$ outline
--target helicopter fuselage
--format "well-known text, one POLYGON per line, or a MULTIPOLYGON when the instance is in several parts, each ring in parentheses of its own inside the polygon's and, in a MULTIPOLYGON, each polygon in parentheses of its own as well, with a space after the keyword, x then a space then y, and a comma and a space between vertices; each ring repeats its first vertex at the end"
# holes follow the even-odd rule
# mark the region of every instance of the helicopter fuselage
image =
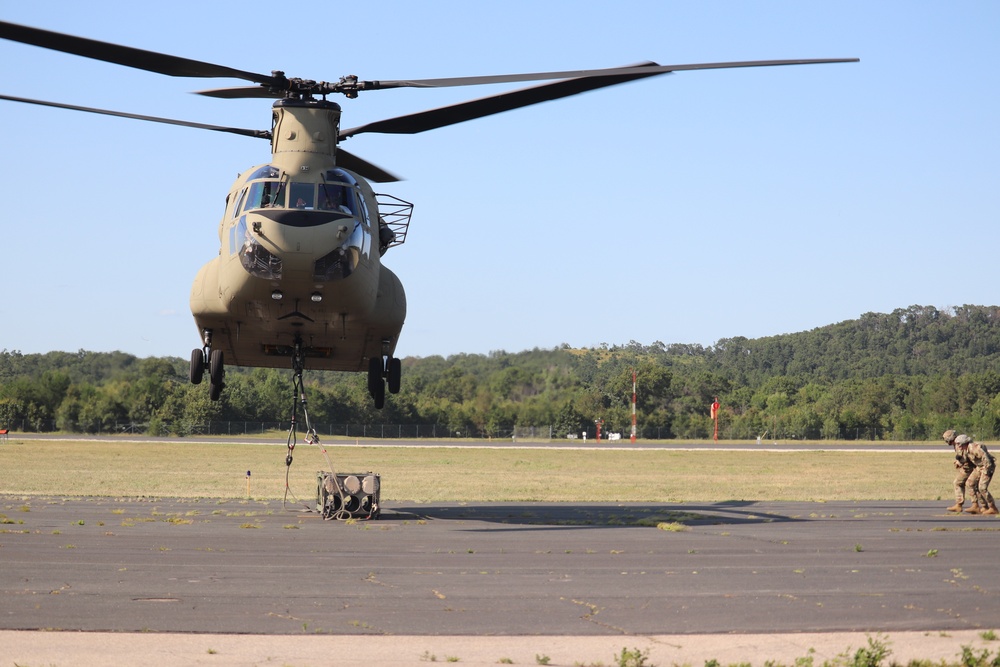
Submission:
POLYGON ((405 293, 398 277, 380 263, 392 237, 381 218, 375 193, 364 177, 335 165, 340 106, 328 101, 281 100, 274 105, 271 162, 244 171, 230 189, 219 228, 220 254, 201 268, 192 287, 190 303, 195 322, 206 345, 224 352, 227 365, 288 367, 293 348, 300 346, 312 369, 354 371, 367 370, 370 358, 392 356, 406 313, 405 293))

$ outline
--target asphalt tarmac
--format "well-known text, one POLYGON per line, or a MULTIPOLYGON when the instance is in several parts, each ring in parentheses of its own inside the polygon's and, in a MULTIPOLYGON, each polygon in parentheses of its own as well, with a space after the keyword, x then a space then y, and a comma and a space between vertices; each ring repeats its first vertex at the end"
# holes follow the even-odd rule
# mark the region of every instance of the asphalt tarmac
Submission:
POLYGON ((280 501, 157 500, 0 496, 0 659, 9 664, 111 664, 328 664, 331 654, 365 655, 364 664, 407 664, 432 661, 492 664, 617 664, 622 651, 646 651, 646 665, 786 661, 812 655, 817 663, 865 646, 887 644, 894 658, 957 659, 966 644, 996 653, 988 631, 1000 628, 1000 585, 995 576, 999 522, 994 518, 946 513, 943 502, 721 503, 717 504, 388 504, 377 521, 326 521, 300 504, 283 507, 280 501))

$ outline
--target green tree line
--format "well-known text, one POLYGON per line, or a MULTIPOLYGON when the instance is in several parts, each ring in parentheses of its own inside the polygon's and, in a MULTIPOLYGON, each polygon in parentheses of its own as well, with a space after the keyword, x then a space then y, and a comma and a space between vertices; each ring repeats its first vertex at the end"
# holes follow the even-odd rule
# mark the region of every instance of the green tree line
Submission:
MULTIPOLYGON (((403 359, 403 389, 376 411, 368 394, 365 374, 306 371, 308 410, 313 423, 435 425, 435 434, 510 437, 516 427, 549 426, 554 437, 594 430, 595 420, 602 419, 605 432, 630 433, 633 369, 636 374, 636 411, 640 437, 705 438, 713 435, 709 407, 718 396, 720 438, 875 439, 934 439, 947 428, 957 428, 983 440, 1000 438, 1000 307, 967 305, 944 310, 924 305, 878 313, 804 332, 754 339, 726 337, 712 346, 636 342, 586 349, 558 348, 403 359)), ((287 422, 295 406, 290 370, 228 368, 222 401, 210 402, 207 387, 187 382, 187 360, 176 358, 138 358, 124 353, 66 352, 31 354, 0 351, 0 427, 92 433, 112 431, 117 424, 139 424, 150 433, 185 435, 210 422, 287 422)))

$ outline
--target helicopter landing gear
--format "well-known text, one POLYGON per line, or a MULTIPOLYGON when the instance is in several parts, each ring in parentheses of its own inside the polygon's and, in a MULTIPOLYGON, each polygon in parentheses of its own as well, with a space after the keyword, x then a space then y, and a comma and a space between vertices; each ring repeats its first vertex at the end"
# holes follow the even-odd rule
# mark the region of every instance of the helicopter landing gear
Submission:
POLYGON ((224 358, 223 351, 217 349, 210 352, 209 363, 210 390, 209 395, 211 401, 217 401, 221 398, 221 393, 224 387, 224 358))
POLYGON ((223 350, 211 350, 211 330, 204 330, 203 335, 205 346, 200 349, 196 348, 191 351, 189 378, 192 384, 200 384, 207 369, 210 381, 210 400, 219 401, 224 384, 224 359, 223 350))
POLYGON ((211 350, 209 368, 210 380, 213 385, 223 386, 224 372, 224 356, 222 350, 211 350))
POLYGON ((191 356, 189 378, 191 383, 196 385, 201 383, 204 373, 205 367, 204 350, 197 348, 192 350, 191 356))
POLYGON ((382 357, 370 357, 368 376, 368 390, 374 400, 376 409, 383 409, 386 389, 393 394, 400 392, 401 380, 401 361, 397 358, 388 356, 382 357))
POLYGON ((387 361, 386 377, 388 389, 390 393, 395 394, 399 393, 401 385, 401 361, 397 358, 390 357, 387 361))
POLYGON ((376 409, 382 409, 384 406, 385 395, 384 368, 384 362, 382 357, 372 357, 369 362, 368 383, 368 387, 369 393, 373 398, 376 409))

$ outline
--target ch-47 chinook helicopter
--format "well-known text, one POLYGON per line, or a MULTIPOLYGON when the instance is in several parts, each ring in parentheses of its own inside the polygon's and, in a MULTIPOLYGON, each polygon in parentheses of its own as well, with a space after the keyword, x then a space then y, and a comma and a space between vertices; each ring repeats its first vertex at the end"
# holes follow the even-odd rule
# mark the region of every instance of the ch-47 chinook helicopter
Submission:
POLYGON ((401 280, 381 262, 387 250, 404 242, 413 205, 388 195, 376 194, 369 183, 398 181, 394 175, 338 147, 341 141, 363 133, 412 134, 646 77, 687 70, 856 62, 858 58, 727 62, 663 66, 651 61, 619 68, 418 80, 368 81, 349 75, 333 83, 289 77, 277 70, 268 75, 0 21, 0 38, 175 77, 229 78, 252 82, 253 86, 199 91, 203 95, 221 98, 274 98, 270 131, 240 129, 0 95, 5 100, 198 128, 268 139, 271 143, 271 161, 244 171, 230 189, 219 228, 220 252, 196 274, 189 304, 203 345, 191 352, 190 380, 197 385, 208 371, 211 398, 218 401, 224 384, 224 364, 257 367, 293 367, 300 376, 307 359, 311 369, 368 372, 368 387, 378 409, 384 405, 386 387, 391 394, 400 390, 401 363, 394 355, 407 308, 401 280), (361 92, 407 87, 428 88, 539 81, 553 82, 340 130, 341 107, 326 98, 337 93, 354 100, 361 92))

